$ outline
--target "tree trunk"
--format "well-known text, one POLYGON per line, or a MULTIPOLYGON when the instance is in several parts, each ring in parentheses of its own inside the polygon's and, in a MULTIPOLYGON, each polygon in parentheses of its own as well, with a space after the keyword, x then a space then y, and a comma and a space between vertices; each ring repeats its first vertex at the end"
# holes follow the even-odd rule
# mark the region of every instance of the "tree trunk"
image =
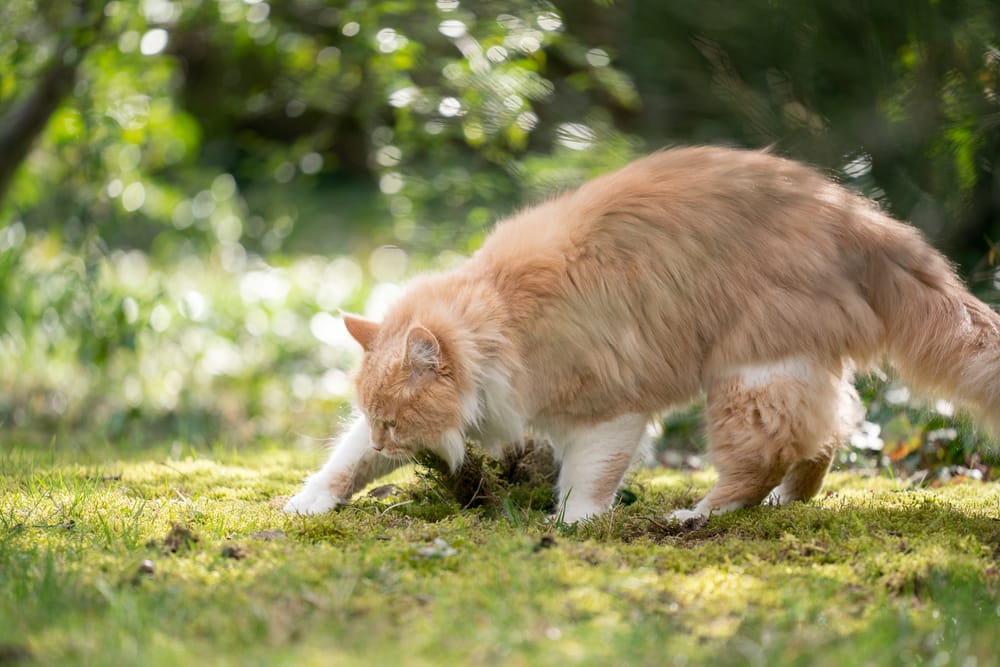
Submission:
POLYGON ((50 118, 73 88, 79 66, 87 50, 97 39, 105 18, 103 0, 79 0, 76 25, 70 29, 70 34, 62 40, 54 58, 42 72, 33 89, 16 102, 0 119, 0 203, 4 200, 18 168, 28 155, 36 140, 46 127, 50 118))
POLYGON ((0 202, 4 199, 19 166, 27 156, 36 139, 46 127, 49 119, 72 88, 76 74, 77 64, 66 65, 60 62, 53 62, 45 71, 33 90, 0 119, 0 202))

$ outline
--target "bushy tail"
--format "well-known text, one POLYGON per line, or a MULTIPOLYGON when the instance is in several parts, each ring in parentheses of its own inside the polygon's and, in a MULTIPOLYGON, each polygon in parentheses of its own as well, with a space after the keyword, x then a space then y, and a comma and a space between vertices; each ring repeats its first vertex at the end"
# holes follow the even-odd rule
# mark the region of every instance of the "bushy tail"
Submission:
POLYGON ((885 346, 890 360, 906 381, 916 388, 956 402, 969 409, 979 424, 987 427, 995 438, 1000 438, 1000 315, 968 292, 943 256, 927 244, 915 229, 891 222, 874 253, 867 278, 870 303, 885 326, 885 346))

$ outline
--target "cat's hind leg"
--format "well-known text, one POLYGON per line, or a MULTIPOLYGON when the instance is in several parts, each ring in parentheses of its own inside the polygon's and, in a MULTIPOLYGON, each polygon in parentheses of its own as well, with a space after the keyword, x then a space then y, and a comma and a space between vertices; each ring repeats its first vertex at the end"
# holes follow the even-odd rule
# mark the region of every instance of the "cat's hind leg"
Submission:
POLYGON ((305 515, 322 514, 339 506, 347 504, 354 493, 362 489, 373 480, 394 470, 405 462, 380 455, 372 447, 370 441, 370 430, 364 417, 359 415, 346 431, 341 434, 327 461, 321 469, 307 478, 301 490, 287 502, 283 509, 287 513, 305 515))
POLYGON ((601 514, 612 506, 616 492, 636 453, 642 440, 648 420, 646 415, 626 414, 610 421, 573 429, 559 437, 553 444, 556 455, 561 461, 557 490, 557 507, 556 518, 568 524, 601 514))
POLYGON ((680 520, 717 514, 760 503, 782 480, 788 480, 790 495, 803 497, 816 491, 832 455, 832 448, 827 446, 836 428, 838 409, 837 392, 840 378, 819 365, 800 358, 793 358, 770 364, 741 367, 714 382, 708 392, 707 420, 710 455, 719 475, 716 485, 692 510, 678 510, 671 516, 680 520))

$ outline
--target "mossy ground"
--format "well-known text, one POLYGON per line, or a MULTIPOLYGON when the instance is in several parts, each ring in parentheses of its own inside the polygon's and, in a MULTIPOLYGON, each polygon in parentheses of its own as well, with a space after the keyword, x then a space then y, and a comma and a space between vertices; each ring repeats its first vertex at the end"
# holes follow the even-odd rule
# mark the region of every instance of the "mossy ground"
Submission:
POLYGON ((755 508, 712 519, 706 526, 684 532, 662 520, 672 508, 689 505, 711 485, 712 474, 643 469, 628 479, 638 500, 586 525, 556 528, 545 522, 546 510, 507 500, 496 509, 463 509, 427 479, 401 473, 385 497, 360 496, 352 506, 326 516, 305 518, 282 515, 280 505, 322 456, 265 448, 248 451, 189 452, 177 457, 156 449, 118 461, 54 449, 45 452, 11 449, 0 458, 0 664, 174 665, 587 664, 660 665, 995 665, 1000 651, 997 555, 1000 551, 1000 487, 976 482, 924 490, 886 478, 833 473, 822 496, 809 504, 755 508))

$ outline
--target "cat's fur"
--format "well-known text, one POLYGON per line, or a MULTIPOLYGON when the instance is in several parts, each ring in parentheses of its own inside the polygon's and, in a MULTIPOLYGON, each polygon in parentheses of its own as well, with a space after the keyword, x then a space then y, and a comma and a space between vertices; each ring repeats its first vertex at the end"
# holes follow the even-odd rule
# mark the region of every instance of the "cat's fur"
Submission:
POLYGON ((329 510, 424 446, 455 466, 462 460, 467 435, 496 452, 531 428, 548 436, 561 462, 558 492, 564 519, 570 522, 607 511, 652 416, 706 393, 710 450, 720 480, 694 510, 674 512, 681 519, 758 503, 771 494, 780 503, 810 498, 818 491, 834 451, 857 412, 850 373, 886 358, 917 388, 946 395, 967 407, 996 432, 1000 424, 1000 317, 965 289, 946 260, 913 228, 889 218, 870 203, 804 165, 766 153, 711 147, 690 147, 658 152, 500 222, 480 250, 458 269, 418 279, 380 324, 345 314, 346 327, 366 351, 356 380, 361 415, 344 435, 327 463, 286 506, 286 511, 309 514, 329 510))

